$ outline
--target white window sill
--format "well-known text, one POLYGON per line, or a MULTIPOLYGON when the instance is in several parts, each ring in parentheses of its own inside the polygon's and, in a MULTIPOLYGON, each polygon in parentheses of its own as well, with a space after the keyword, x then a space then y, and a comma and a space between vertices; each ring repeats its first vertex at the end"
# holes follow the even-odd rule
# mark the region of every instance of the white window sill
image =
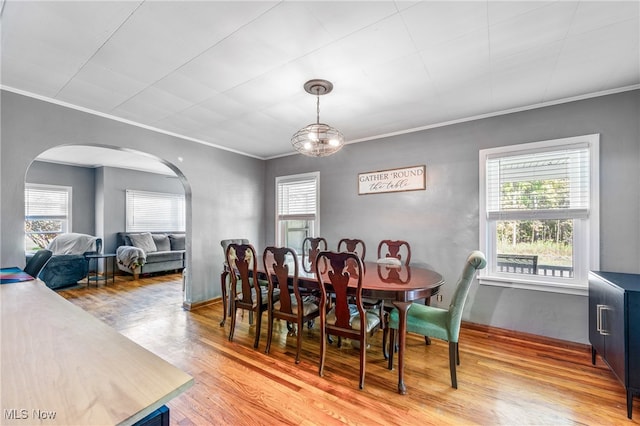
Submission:
POLYGON ((535 281, 508 277, 496 276, 483 276, 478 278, 480 285, 496 286, 501 287, 556 293, 584 296, 588 296, 588 289, 587 285, 581 285, 544 281, 535 281))

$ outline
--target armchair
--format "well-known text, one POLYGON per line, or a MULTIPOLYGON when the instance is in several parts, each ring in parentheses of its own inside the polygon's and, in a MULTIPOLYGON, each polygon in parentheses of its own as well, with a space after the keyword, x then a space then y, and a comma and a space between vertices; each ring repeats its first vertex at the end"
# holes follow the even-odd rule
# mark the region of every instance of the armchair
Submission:
MULTIPOLYGON (((472 282, 477 270, 482 269, 486 266, 486 260, 484 254, 479 251, 474 251, 468 256, 454 292, 449 308, 445 309, 413 303, 407 314, 407 331, 444 340, 449 342, 449 359, 452 388, 457 388, 456 366, 460 363, 458 347, 459 334, 464 306, 472 282)), ((389 369, 392 369, 394 349, 390 346, 395 343, 395 331, 399 326, 399 317, 398 310, 394 309, 390 314, 388 327, 390 330, 389 369)))
POLYGON ((89 267, 85 254, 92 254, 101 253, 102 249, 102 239, 90 235, 74 233, 66 233, 58 236, 51 241, 47 247, 53 254, 49 260, 44 266, 40 272, 39 277, 49 288, 56 289, 73 285, 87 276, 89 267))

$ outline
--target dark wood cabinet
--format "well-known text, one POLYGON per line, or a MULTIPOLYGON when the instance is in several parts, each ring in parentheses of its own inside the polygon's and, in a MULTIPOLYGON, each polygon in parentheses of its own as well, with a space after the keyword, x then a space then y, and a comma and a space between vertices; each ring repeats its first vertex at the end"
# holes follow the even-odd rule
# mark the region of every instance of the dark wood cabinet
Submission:
POLYGON ((627 412, 628 418, 632 418, 632 404, 634 394, 640 394, 640 275, 597 271, 592 271, 589 275, 589 335, 592 351, 592 364, 596 364, 596 353, 600 355, 618 379, 625 386, 627 397, 627 412))

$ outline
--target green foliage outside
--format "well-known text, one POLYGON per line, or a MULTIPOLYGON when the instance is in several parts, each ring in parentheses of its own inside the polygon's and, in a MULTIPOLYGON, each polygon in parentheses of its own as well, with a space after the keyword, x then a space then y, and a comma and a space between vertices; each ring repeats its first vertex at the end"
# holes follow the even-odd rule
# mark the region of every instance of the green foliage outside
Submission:
POLYGON ((62 224, 60 220, 32 220, 25 220, 25 231, 26 235, 25 242, 25 251, 35 251, 44 248, 58 235, 62 232, 62 224))
MULTIPOLYGON (((572 266, 573 219, 547 219, 545 220, 520 220, 500 221, 496 222, 497 252, 501 254, 515 254, 538 255, 538 265, 572 266)), ((501 187, 501 209, 508 210, 560 210, 569 206, 568 179, 559 178, 546 180, 503 183, 501 187)))

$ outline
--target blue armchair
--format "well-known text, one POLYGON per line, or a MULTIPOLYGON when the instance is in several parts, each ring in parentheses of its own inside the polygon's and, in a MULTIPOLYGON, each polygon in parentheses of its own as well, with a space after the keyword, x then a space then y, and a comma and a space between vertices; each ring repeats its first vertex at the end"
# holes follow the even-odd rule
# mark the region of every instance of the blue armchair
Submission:
POLYGON ((83 234, 68 233, 59 235, 46 247, 53 252, 53 255, 40 272, 38 276, 49 288, 56 289, 74 285, 87 276, 89 268, 87 259, 84 256, 88 254, 101 253, 102 249, 102 239, 97 237, 83 234))

